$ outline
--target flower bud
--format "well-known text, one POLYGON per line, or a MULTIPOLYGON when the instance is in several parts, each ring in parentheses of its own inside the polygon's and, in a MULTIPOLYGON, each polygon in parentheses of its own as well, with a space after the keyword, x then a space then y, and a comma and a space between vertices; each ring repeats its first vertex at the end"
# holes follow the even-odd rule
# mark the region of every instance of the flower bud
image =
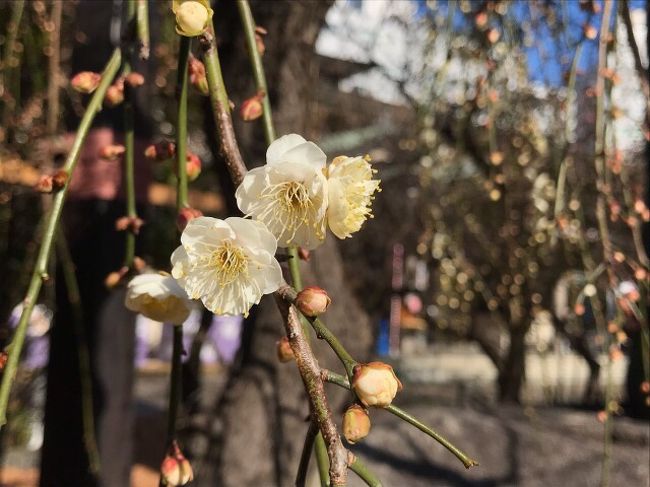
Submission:
POLYGON ((127 230, 134 234, 138 234, 140 229, 144 223, 142 219, 135 217, 124 216, 117 219, 115 223, 115 227, 117 231, 125 231, 127 230))
POLYGON ((263 36, 267 34, 267 30, 263 27, 257 26, 255 29, 255 36, 256 48, 260 56, 264 55, 266 49, 264 41, 263 36))
POLYGON ((172 9, 176 16, 176 32, 180 35, 188 37, 194 37, 200 35, 206 29, 214 11, 211 9, 207 0, 174 0, 172 9))
POLYGON ((314 286, 310 286, 298 293, 295 304, 304 316, 315 317, 325 312, 331 301, 326 291, 321 288, 314 286))
POLYGON ((302 247, 298 247, 298 257, 302 260, 308 262, 310 259, 310 251, 302 247))
POLYGON ((8 356, 7 352, 3 351, 1 352, 0 353, 0 370, 1 372, 4 368, 8 360, 8 356))
POLYGON ((263 113, 263 106, 262 101, 264 96, 265 96, 263 92, 258 92, 257 94, 249 98, 243 102, 240 108, 240 114, 241 118, 245 121, 252 121, 257 119, 261 117, 263 113))
POLYGON ((157 143, 150 145, 145 149, 144 154, 146 158, 157 161, 163 161, 172 158, 175 154, 175 145, 173 142, 165 141, 161 141, 157 143))
POLYGON ((290 345, 289 339, 286 336, 276 342, 276 348, 278 360, 282 363, 286 363, 292 361, 295 357, 290 345))
POLYGON ((125 81, 130 87, 135 88, 143 85, 145 81, 145 79, 143 75, 139 73, 135 72, 131 72, 125 77, 125 81))
POLYGON ((189 207, 181 208, 177 216, 177 225, 178 229, 182 232, 190 221, 203 215, 201 211, 197 209, 189 207))
POLYGON ((488 40, 491 44, 495 44, 500 38, 500 33, 497 29, 493 28, 488 30, 487 34, 487 38, 488 40))
POLYGON ((125 151, 125 147, 122 145, 108 145, 103 147, 100 151, 99 156, 102 158, 112 160, 116 159, 122 156, 125 151))
POLYGON ((107 275, 104 281, 105 286, 109 289, 113 289, 118 286, 129 271, 128 267, 124 266, 117 271, 113 271, 107 275))
POLYGON ((349 444, 354 444, 367 436, 371 427, 371 421, 366 409, 357 404, 352 404, 345 412, 343 416, 342 429, 343 434, 349 444))
POLYGON ((190 82, 198 91, 204 95, 209 95, 209 90, 205 68, 204 64, 199 60, 193 56, 190 56, 188 64, 188 70, 190 82))
POLYGON ((186 170, 187 176, 189 181, 193 181, 197 179, 201 172, 201 167, 202 167, 200 158, 195 154, 188 151, 186 158, 186 170))
POLYGON ((68 179, 68 173, 64 170, 57 170, 52 176, 52 186, 54 191, 62 189, 65 185, 68 179))
POLYGON ((502 152, 498 151, 494 151, 490 153, 489 158, 491 164, 495 166, 498 166, 502 164, 504 157, 502 152))
POLYGON ((650 394, 650 382, 648 381, 643 381, 640 385, 640 391, 645 394, 650 394))
POLYGON ((182 453, 176 441, 174 441, 170 447, 161 465, 161 475, 165 485, 171 486, 175 487, 185 485, 193 479, 193 473, 191 465, 182 453))
POLYGON ((53 190, 53 180, 52 176, 48 175, 41 175, 38 181, 34 187, 35 190, 42 193, 51 193, 53 190))
POLYGON ((109 86, 107 90, 105 95, 104 102, 107 106, 112 107, 116 106, 123 102, 124 98, 124 90, 123 85, 118 84, 114 84, 109 86))
POLYGON ((85 71, 78 73, 71 79, 70 83, 73 89, 78 92, 86 94, 92 93, 96 89, 99 84, 101 80, 101 75, 97 73, 89 71, 85 71))
POLYGON ((364 405, 378 407, 385 407, 391 404, 398 391, 402 390, 402 385, 391 366, 382 362, 372 362, 365 364, 360 364, 354 367, 354 372, 352 380, 352 386, 357 396, 364 405))
POLYGON ((133 260, 133 264, 132 266, 134 270, 138 272, 142 272, 146 266, 146 262, 141 258, 137 256, 135 256, 133 260))

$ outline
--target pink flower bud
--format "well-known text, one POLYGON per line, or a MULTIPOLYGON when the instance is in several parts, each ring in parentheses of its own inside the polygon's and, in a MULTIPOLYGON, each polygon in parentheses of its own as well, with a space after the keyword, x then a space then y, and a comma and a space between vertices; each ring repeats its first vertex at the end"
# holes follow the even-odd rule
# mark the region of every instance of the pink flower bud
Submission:
POLYGON ((3 351, 1 352, 0 353, 0 370, 1 372, 4 368, 8 360, 8 356, 7 352, 3 351))
POLYGON ((193 473, 191 465, 182 453, 176 441, 174 441, 170 447, 167 454, 162 463, 161 468, 161 475, 166 485, 175 487, 185 485, 193 479, 193 473))
POLYGON ((65 185, 68 179, 68 173, 64 170, 57 170, 52 176, 52 187, 54 191, 62 189, 65 185))
POLYGON ((389 406, 397 393, 402 389, 402 385, 391 366, 382 362, 371 362, 366 364, 360 364, 354 367, 354 372, 352 382, 352 386, 359 400, 366 406, 383 407, 389 406))
POLYGON ((124 266, 117 271, 112 272, 107 275, 104 281, 105 286, 109 289, 113 289, 119 285, 123 280, 129 270, 128 267, 124 266))
POLYGON ((96 89, 99 84, 101 80, 101 75, 97 73, 89 71, 85 71, 78 73, 71 79, 70 83, 73 89, 78 92, 87 94, 91 93, 96 89))
POLYGON ((201 211, 197 209, 189 207, 183 207, 179 212, 177 218, 177 225, 178 229, 182 232, 190 221, 203 215, 201 211))
POLYGON ((326 291, 321 288, 314 286, 310 286, 298 293, 295 304, 304 316, 315 317, 325 312, 331 301, 326 291))
POLYGON ((161 141, 157 143, 150 145, 145 149, 144 154, 146 158, 153 160, 159 161, 163 161, 172 158, 175 154, 175 145, 173 142, 165 141, 161 141))
POLYGON ((186 168, 187 176, 189 181, 194 181, 200 175, 202 166, 200 158, 195 154, 188 151, 186 159, 187 159, 186 168))
POLYGON ((204 95, 209 95, 209 90, 205 68, 204 64, 199 60, 192 56, 191 56, 189 60, 188 66, 188 70, 190 82, 198 91, 204 95))
POLYGON ((278 360, 283 363, 290 362, 295 358, 288 339, 287 337, 284 337, 276 343, 277 353, 278 360))
POLYGON ((302 247, 298 247, 298 257, 302 260, 308 262, 310 259, 310 251, 302 247))
POLYGON ((131 72, 126 76, 125 81, 130 87, 135 88, 143 85, 145 81, 145 79, 143 75, 139 73, 135 72, 131 72))
POLYGON ((258 52, 260 56, 264 55, 266 48, 263 36, 267 35, 267 30, 260 26, 255 27, 255 35, 256 47, 258 52))
POLYGON ((103 147, 100 151, 99 156, 102 158, 112 160, 116 159, 122 156, 125 151, 125 147, 122 145, 108 145, 103 147))
POLYGON ((115 227, 117 231, 125 231, 127 230, 137 235, 144 222, 141 218, 135 217, 124 216, 116 220, 115 227))
POLYGON ((42 193, 51 193, 53 190, 53 181, 52 176, 48 175, 41 175, 38 181, 34 187, 35 190, 42 193))
POLYGON ((262 102, 265 95, 263 92, 260 92, 248 99, 243 102, 240 108, 240 114, 241 118, 245 121, 252 121, 257 119, 261 117, 263 113, 263 106, 262 102))
POLYGON ((119 84, 114 84, 108 87, 105 96, 104 101, 107 106, 113 107, 122 103, 124 99, 124 90, 123 83, 119 84))
POLYGON ((364 438, 369 434, 371 426, 371 421, 366 409, 357 404, 352 404, 345 412, 343 416, 342 428, 343 434, 349 444, 354 444, 364 438))

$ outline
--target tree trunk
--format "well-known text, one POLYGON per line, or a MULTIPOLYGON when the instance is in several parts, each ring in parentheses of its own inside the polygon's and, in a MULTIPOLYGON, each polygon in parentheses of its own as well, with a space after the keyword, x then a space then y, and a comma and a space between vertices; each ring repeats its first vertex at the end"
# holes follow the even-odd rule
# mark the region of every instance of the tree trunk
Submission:
MULTIPOLYGON (((281 319, 272 298, 266 296, 245 325, 239 366, 232 372, 218 408, 216 421, 220 431, 215 447, 206 460, 205 469, 215 468, 216 472, 202 472, 201 485, 239 486, 244 485, 289 485, 293 483, 307 426, 309 411, 302 382, 293 363, 281 364, 277 361, 275 344, 284 334, 281 319)), ((307 104, 318 82, 314 65, 314 44, 331 2, 297 2, 288 1, 260 1, 251 3, 257 24, 267 28, 265 64, 278 135, 292 132, 306 134, 309 128, 307 104)), ((343 266, 335 238, 329 234, 324 245, 314 252, 309 263, 302 263, 304 285, 317 284, 328 290, 333 302, 324 319, 355 357, 363 359, 369 350, 372 338, 367 317, 349 291, 344 278, 343 266)), ((216 30, 230 97, 237 103, 254 93, 250 68, 246 56, 239 21, 232 3, 224 3, 220 7, 216 30)), ((261 164, 265 149, 260 123, 242 125, 237 122, 236 127, 244 156, 249 166, 261 164)), ((342 368, 326 344, 313 337, 312 344, 322 365, 341 372, 342 368)), ((337 388, 327 388, 334 412, 338 415, 345 392, 337 388)))
POLYGON ((525 338, 527 327, 522 325, 512 327, 510 334, 510 343, 507 355, 504 360, 498 376, 499 392, 499 397, 501 402, 510 403, 520 403, 520 394, 525 376, 525 338))

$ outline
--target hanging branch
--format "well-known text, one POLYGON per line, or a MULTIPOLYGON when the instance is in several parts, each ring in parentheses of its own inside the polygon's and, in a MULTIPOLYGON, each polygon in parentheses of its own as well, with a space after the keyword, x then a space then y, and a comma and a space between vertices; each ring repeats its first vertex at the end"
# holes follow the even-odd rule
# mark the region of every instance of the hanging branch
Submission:
POLYGON ((107 89, 111 83, 120 66, 121 56, 121 49, 116 49, 103 71, 101 81, 93 95, 83 115, 73 144, 63 168, 68 177, 65 185, 54 197, 52 207, 45 219, 39 252, 35 266, 26 295, 23 301, 23 310, 13 340, 6 348, 8 359, 2 378, 2 383, 0 387, 0 427, 6 423, 6 410, 12 385, 15 378, 17 367, 22 349, 29 320, 40 291, 43 282, 49 279, 47 272, 47 267, 55 235, 67 194, 70 178, 79 158, 80 152, 95 115, 101 110, 102 102, 107 89))
MULTIPOLYGON (((384 408, 387 411, 412 425, 437 441, 459 459, 467 469, 473 466, 479 466, 478 462, 474 460, 444 437, 405 411, 392 404, 384 408)), ((322 368, 321 373, 324 381, 331 383, 350 390, 350 383, 344 376, 322 368)))
MULTIPOLYGON (((187 145, 187 107, 188 85, 188 62, 191 45, 191 37, 181 36, 180 41, 178 70, 177 87, 178 104, 176 134, 177 193, 177 212, 188 206, 188 184, 186 167, 187 145)), ((167 447, 171 446, 176 437, 176 424, 182 392, 182 378, 183 328, 181 324, 173 326, 173 339, 172 358, 167 423, 167 447)), ((165 485, 161 474, 160 486, 165 485)))
POLYGON ((63 2, 59 1, 54 1, 52 7, 51 20, 53 28, 49 35, 49 41, 50 55, 48 61, 49 78, 47 92, 47 115, 46 130, 47 134, 51 136, 56 134, 59 120, 60 106, 59 98, 60 78, 60 37, 62 16, 63 2))
POLYGON ((309 398, 314 421, 316 422, 326 444, 330 464, 329 471, 331 486, 344 486, 347 482, 347 468, 348 464, 347 452, 342 443, 332 416, 325 392, 320 370, 305 336, 304 331, 294 307, 283 300, 281 296, 276 293, 276 301, 284 320, 286 332, 299 370, 309 398))
POLYGON ((382 487, 382 483, 367 467, 358 457, 350 453, 351 460, 349 462, 349 468, 361 479, 370 487, 382 487))

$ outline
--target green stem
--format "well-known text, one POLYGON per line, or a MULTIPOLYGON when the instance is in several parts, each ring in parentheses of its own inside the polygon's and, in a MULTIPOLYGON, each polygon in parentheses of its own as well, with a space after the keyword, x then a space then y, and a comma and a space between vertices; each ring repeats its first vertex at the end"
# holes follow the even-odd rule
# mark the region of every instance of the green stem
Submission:
POLYGON ((179 210, 184 207, 188 206, 188 184, 186 168, 187 160, 187 107, 188 85, 188 61, 191 44, 191 37, 181 36, 179 55, 178 74, 178 101, 177 124, 176 150, 177 166, 177 207, 179 210))
MULTIPOLYGON (((125 100, 123 108, 125 146, 124 161, 124 178, 126 198, 126 210, 128 218, 137 218, 135 198, 134 163, 134 114, 132 102, 132 90, 125 82, 125 100)), ((124 265, 129 268, 132 267, 135 254, 135 234, 133 230, 129 228, 126 235, 126 244, 124 265)), ((127 74, 131 71, 129 63, 125 63, 123 74, 127 74)))
POLYGON ((72 310, 72 322, 77 342, 81 396, 82 419, 83 429, 83 440, 89 462, 91 473, 98 474, 100 470, 100 460, 95 433, 95 429, 91 369, 87 338, 83 325, 83 313, 80 294, 73 261, 63 232, 59 230, 56 241, 58 258, 60 262, 70 305, 72 310))
MULTIPOLYGON (((405 411, 391 404, 383 409, 405 421, 431 437, 438 442, 458 458, 467 469, 473 466, 478 466, 478 462, 472 459, 466 454, 441 435, 405 411)), ((322 369, 322 375, 324 380, 331 383, 350 390, 350 383, 346 377, 328 370, 322 369)))
POLYGON ((329 487, 330 482, 329 473, 329 459, 325 442, 321 432, 319 431, 315 440, 315 451, 321 487, 329 487))
POLYGON ((23 301, 24 307, 12 342, 7 346, 8 360, 2 378, 2 383, 0 387, 0 427, 6 423, 6 410, 12 385, 15 378, 18 363, 25 337, 27 326, 44 280, 48 279, 47 266, 58 224, 60 219, 71 177, 80 155, 80 151, 95 116, 101 109, 104 96, 120 66, 121 52, 118 47, 113 53, 102 74, 101 82, 92 97, 81 120, 76 136, 69 154, 63 167, 69 176, 67 184, 54 196, 51 210, 46 217, 40 248, 36 263, 26 295, 23 301))
POLYGON ((313 421, 309 423, 309 427, 305 437, 298 470, 297 472, 295 484, 296 487, 305 487, 309 465, 309 463, 316 436, 319 432, 318 425, 313 421))
POLYGON ((263 124, 267 145, 270 145, 276 138, 275 130, 273 124, 271 107, 268 92, 264 68, 261 57, 257 49, 257 45, 255 37, 255 31, 256 25, 254 21, 248 0, 237 0, 237 4, 245 34, 246 44, 253 71, 255 81, 258 92, 263 92, 264 96, 262 100, 263 110, 263 124))
POLYGON ((150 49, 149 24, 148 15, 148 0, 137 0, 136 11, 137 35, 139 46, 139 57, 144 60, 149 59, 150 49))
POLYGON ((359 458, 355 457, 354 461, 348 467, 363 480, 368 486, 373 487, 381 487, 382 485, 381 481, 377 478, 359 458))
MULTIPOLYGON (((6 93, 13 89, 20 91, 20 85, 19 81, 14 87, 13 70, 11 64, 15 51, 15 46, 19 28, 22 18, 25 4, 25 0, 19 0, 12 3, 11 17, 8 23, 4 54, 0 65, 1 69, 0 74, 1 74, 0 85, 4 87, 6 93)), ((19 92, 9 94, 13 96, 13 101, 11 96, 6 99, 9 101, 3 108, 3 119, 6 125, 11 113, 15 109, 18 102, 19 92)))

